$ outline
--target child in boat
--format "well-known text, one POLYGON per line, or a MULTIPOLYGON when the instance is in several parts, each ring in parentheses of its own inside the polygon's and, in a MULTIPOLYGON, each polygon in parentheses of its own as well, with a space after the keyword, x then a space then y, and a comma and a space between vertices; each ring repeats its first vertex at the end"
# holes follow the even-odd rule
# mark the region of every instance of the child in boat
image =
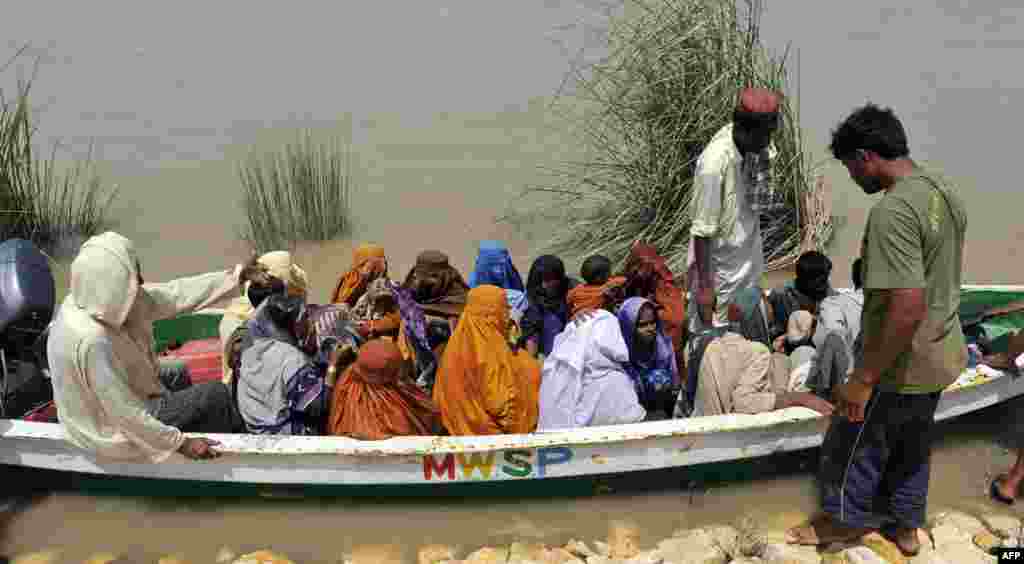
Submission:
POLYGON ((612 266, 611 260, 602 255, 593 255, 584 260, 580 272, 584 284, 578 285, 568 292, 567 299, 570 312, 570 319, 584 311, 589 311, 605 307, 604 288, 611 276, 612 266))

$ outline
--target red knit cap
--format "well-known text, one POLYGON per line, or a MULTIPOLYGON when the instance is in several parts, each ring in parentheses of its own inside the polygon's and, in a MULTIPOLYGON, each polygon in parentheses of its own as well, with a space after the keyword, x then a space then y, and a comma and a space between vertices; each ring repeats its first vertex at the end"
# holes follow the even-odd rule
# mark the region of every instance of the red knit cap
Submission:
POLYGON ((778 111, 781 95, 770 90, 762 88, 746 88, 740 93, 739 100, 739 109, 753 113, 774 113, 778 111))

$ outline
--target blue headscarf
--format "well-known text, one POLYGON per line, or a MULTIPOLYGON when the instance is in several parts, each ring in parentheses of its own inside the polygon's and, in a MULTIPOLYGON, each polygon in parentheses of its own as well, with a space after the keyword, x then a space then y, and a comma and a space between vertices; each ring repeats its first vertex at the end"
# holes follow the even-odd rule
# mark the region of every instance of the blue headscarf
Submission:
POLYGON ((469 276, 468 285, 472 288, 482 285, 492 285, 507 289, 526 291, 519 273, 512 262, 509 252, 505 244, 499 241, 488 240, 480 242, 479 251, 474 270, 469 276))
POLYGON ((630 352, 630 362, 624 366, 637 387, 639 396, 642 402, 651 401, 656 392, 668 386, 673 386, 679 383, 678 373, 675 356, 670 338, 665 334, 661 320, 656 316, 657 330, 655 351, 652 358, 642 361, 634 357, 634 343, 637 323, 641 309, 646 305, 657 307, 654 303, 644 298, 633 297, 626 300, 619 309, 617 314, 623 338, 630 352))

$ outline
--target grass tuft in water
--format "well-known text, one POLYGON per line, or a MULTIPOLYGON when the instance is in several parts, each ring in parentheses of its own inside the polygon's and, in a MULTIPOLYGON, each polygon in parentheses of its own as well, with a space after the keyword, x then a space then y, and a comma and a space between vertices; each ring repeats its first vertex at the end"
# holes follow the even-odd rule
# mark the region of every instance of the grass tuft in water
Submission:
MULTIPOLYGON (((685 270, 691 221, 690 207, 696 160, 714 134, 731 120, 739 89, 753 85, 787 93, 787 53, 771 56, 759 40, 761 4, 758 0, 743 3, 730 0, 626 0, 624 16, 612 21, 607 36, 607 57, 570 72, 569 93, 562 96, 578 114, 574 119, 586 158, 556 167, 546 185, 528 188, 525 196, 542 196, 543 203, 535 209, 510 215, 510 221, 535 221, 539 215, 558 227, 545 246, 551 251, 578 258, 599 252, 622 264, 632 243, 639 239, 656 245, 677 273, 685 270)), ((797 106, 787 96, 781 108, 782 124, 773 139, 779 155, 773 166, 773 181, 788 205, 780 213, 762 219, 765 255, 768 271, 790 267, 802 251, 823 248, 832 238, 833 226, 822 178, 814 178, 803 145, 797 106)))
POLYGON ((248 222, 242 236, 259 251, 293 248, 296 243, 304 241, 325 241, 348 235, 351 231, 350 206, 350 194, 352 187, 352 152, 347 146, 343 148, 335 141, 315 142, 312 133, 307 131, 296 141, 286 145, 277 152, 254 154, 238 169, 243 189, 243 206, 248 222))
MULTIPOLYGON (((13 98, 8 98, 0 90, 0 239, 21 238, 29 240, 48 253, 63 257, 73 251, 83 239, 98 233, 109 224, 107 211, 117 191, 104 186, 94 169, 91 153, 83 160, 74 162, 68 169, 58 166, 56 143, 49 155, 41 159, 35 151, 34 137, 37 131, 30 105, 31 80, 19 81, 13 98)), ((10 62, 0 70, 8 69, 10 62)), ((24 52, 24 47, 15 58, 24 52)))

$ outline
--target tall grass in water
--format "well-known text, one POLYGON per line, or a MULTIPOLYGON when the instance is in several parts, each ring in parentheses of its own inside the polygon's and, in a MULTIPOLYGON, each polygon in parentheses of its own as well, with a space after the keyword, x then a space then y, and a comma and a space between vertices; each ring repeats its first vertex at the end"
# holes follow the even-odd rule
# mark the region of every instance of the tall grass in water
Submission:
POLYGON ((253 154, 239 170, 243 191, 243 205, 248 224, 243 235, 258 251, 291 248, 300 241, 326 241, 349 234, 351 230, 350 209, 350 193, 352 186, 351 168, 352 164, 351 150, 333 141, 316 143, 311 132, 307 132, 275 153, 253 154))
POLYGON ((0 240, 17 237, 31 241, 48 253, 63 257, 69 254, 82 239, 100 232, 108 223, 107 210, 116 192, 105 187, 93 170, 91 157, 75 163, 65 171, 58 166, 56 145, 48 156, 42 159, 35 153, 34 138, 36 131, 29 103, 31 80, 18 83, 14 99, 7 99, 0 90, 0 240))
MULTIPOLYGON (((626 0, 625 16, 611 22, 605 59, 570 72, 573 103, 585 111, 579 125, 586 160, 557 168, 549 185, 527 189, 527 195, 549 195, 531 215, 543 214, 560 226, 547 244, 548 249, 577 257, 602 253, 622 263, 632 242, 640 238, 657 246, 677 273, 685 269, 691 221, 691 200, 696 160, 717 131, 731 121, 739 89, 756 85, 787 93, 786 53, 773 57, 759 42, 761 7, 759 0, 747 0, 744 8, 733 0, 626 0)), ((762 220, 768 270, 788 267, 803 250, 823 248, 831 238, 833 226, 821 180, 812 178, 812 170, 804 152, 797 108, 787 97, 781 106, 782 124, 773 139, 779 154, 773 165, 774 187, 785 195, 785 211, 762 220)))

